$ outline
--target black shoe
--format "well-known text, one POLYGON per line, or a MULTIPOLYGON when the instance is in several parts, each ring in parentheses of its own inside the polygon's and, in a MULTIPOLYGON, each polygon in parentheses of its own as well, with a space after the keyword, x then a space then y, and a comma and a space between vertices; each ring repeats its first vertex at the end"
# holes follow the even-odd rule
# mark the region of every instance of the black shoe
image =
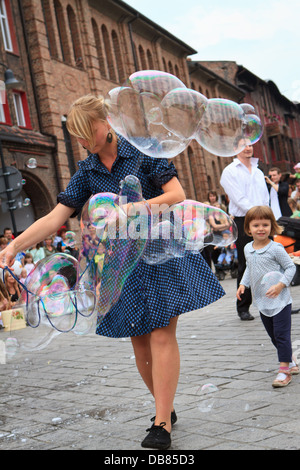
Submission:
MULTIPOLYGON (((174 409, 171 413, 171 421, 172 427, 177 421, 177 416, 175 411, 174 409)), ((151 418, 151 422, 154 422, 156 417, 157 416, 155 416, 151 418)))
POLYGON ((170 447, 171 443, 171 436, 169 432, 165 430, 163 426, 167 425, 165 424, 167 423, 163 422, 159 424, 161 425, 152 425, 152 427, 146 430, 150 432, 149 433, 142 442, 141 446, 145 448, 162 449, 167 449, 170 447))
POLYGON ((238 315, 242 321, 247 321, 254 320, 254 318, 248 311, 246 312, 239 312, 238 315))

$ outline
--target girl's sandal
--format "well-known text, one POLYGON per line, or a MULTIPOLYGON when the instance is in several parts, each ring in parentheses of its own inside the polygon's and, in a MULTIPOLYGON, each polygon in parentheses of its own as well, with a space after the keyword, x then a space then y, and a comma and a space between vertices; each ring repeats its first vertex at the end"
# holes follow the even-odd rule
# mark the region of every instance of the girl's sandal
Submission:
POLYGON ((272 386, 275 388, 280 388, 285 387, 290 383, 292 379, 290 369, 288 368, 280 368, 277 376, 275 380, 273 381, 272 386))
POLYGON ((290 370, 291 374, 294 375, 298 375, 300 371, 298 366, 296 357, 293 354, 292 359, 292 364, 289 365, 291 365, 290 370))
POLYGON ((290 371, 291 375, 298 375, 300 371, 299 368, 298 364, 295 365, 290 368, 290 371))

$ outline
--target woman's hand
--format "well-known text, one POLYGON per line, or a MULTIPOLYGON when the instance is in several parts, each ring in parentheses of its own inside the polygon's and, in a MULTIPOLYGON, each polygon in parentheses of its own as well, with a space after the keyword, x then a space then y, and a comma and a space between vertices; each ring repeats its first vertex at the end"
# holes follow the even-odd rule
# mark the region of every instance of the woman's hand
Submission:
POLYGON ((10 267, 13 265, 16 254, 17 256, 17 251, 14 246, 14 242, 12 241, 5 249, 0 252, 0 268, 4 269, 6 266, 10 267))

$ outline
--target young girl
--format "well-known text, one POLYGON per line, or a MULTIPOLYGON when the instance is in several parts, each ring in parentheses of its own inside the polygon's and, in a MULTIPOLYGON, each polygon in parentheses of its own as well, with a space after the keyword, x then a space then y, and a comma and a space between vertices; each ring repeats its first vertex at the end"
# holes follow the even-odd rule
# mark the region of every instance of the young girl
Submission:
POLYGON ((291 333, 291 305, 292 301, 288 287, 294 276, 296 268, 281 244, 272 241, 269 237, 282 232, 281 228, 277 223, 270 207, 264 206, 255 206, 247 212, 244 225, 245 233, 253 238, 253 242, 248 243, 245 247, 246 268, 236 295, 240 301, 246 287, 251 287, 257 306, 260 311, 261 318, 267 332, 277 350, 280 365, 279 372, 273 383, 273 387, 285 387, 290 383, 292 374, 299 374, 299 368, 293 361, 292 356, 291 333), (280 280, 275 279, 275 283, 268 288, 266 292, 262 294, 263 276, 276 272, 281 273, 280 280), (273 303, 272 299, 277 299, 273 303))
POLYGON ((23 268, 20 273, 19 279, 20 283, 24 284, 26 281, 27 277, 28 273, 27 275, 27 270, 24 268, 23 268))
MULTIPOLYGON (((149 390, 155 398, 156 414, 154 423, 142 443, 143 447, 166 449, 171 445, 171 428, 176 419, 173 403, 179 376, 179 353, 176 337, 176 328, 178 317, 182 313, 198 309, 215 301, 224 295, 224 291, 210 270, 200 254, 190 254, 182 258, 177 258, 160 265, 152 266, 140 261, 130 275, 124 285, 121 297, 105 316, 96 330, 96 334, 114 337, 131 337, 138 370, 149 390)), ((4 255, 9 266, 16 253, 52 233, 64 224, 68 217, 76 216, 92 194, 103 192, 120 193, 120 183, 126 176, 133 174, 140 180, 144 197, 150 207, 154 204, 175 204, 185 199, 185 194, 178 180, 175 167, 165 159, 152 158, 144 155, 126 140, 112 131, 106 119, 108 109, 104 99, 95 97, 89 95, 79 99, 72 106, 67 118, 68 130, 90 154, 85 160, 79 162, 79 170, 72 178, 65 191, 59 194, 58 199, 59 203, 48 215, 37 221, 12 242, 5 251, 0 253, 0 268, 3 263, 4 255)))
POLYGON ((24 260, 24 268, 26 269, 27 275, 33 270, 35 266, 33 262, 33 257, 31 253, 29 252, 27 253, 25 253, 24 260))

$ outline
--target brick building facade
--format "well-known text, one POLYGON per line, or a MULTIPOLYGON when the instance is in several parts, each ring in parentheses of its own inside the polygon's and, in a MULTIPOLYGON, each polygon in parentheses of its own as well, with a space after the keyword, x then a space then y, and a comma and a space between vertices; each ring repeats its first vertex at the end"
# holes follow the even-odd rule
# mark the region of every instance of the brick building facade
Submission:
MULTIPOLYGON (((3 104, 0 133, 6 165, 13 166, 19 170, 26 181, 22 191, 23 198, 31 198, 30 206, 24 207, 20 202, 20 208, 16 210, 17 232, 22 231, 35 219, 47 213, 56 203, 57 193, 66 187, 71 175, 75 172, 77 161, 86 157, 85 151, 68 135, 65 124, 65 117, 72 102, 80 96, 89 93, 106 95, 109 90, 121 84, 136 70, 154 69, 168 72, 177 76, 189 87, 201 92, 208 97, 221 97, 240 102, 248 97, 248 88, 237 83, 237 69, 232 65, 232 74, 226 74, 209 64, 193 62, 187 58, 197 52, 192 48, 120 0, 0 0, 1 11, 0 60, 0 71, 3 78, 6 68, 11 69, 19 82, 17 86, 7 90, 7 103, 3 104), (34 168, 29 168, 26 163, 30 157, 35 157, 38 165, 34 168)), ((180 179, 188 198, 206 201, 208 189, 215 189, 221 193, 219 182, 221 171, 232 159, 212 156, 193 140, 185 152, 174 159, 180 179)), ((0 210, 0 233, 9 223, 9 213, 0 210)), ((76 230, 78 226, 77 220, 71 220, 70 228, 76 230)), ((270 162, 264 157, 270 153, 261 151, 264 163, 270 162)), ((299 135, 299 129, 295 129, 295 134, 299 135)), ((293 119, 287 115, 286 120, 293 119)))

